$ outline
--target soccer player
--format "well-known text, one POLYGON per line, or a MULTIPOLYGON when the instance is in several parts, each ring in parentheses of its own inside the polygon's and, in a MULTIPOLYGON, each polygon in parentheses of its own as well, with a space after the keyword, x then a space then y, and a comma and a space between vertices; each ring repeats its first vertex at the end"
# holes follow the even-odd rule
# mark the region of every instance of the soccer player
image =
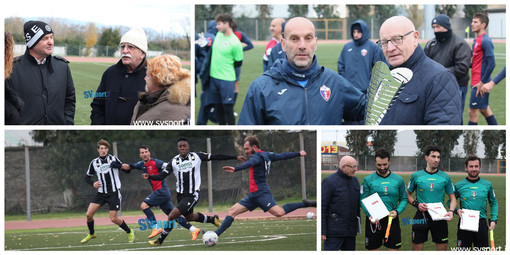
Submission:
POLYGON ((278 206, 271 192, 267 183, 267 179, 272 161, 283 160, 306 155, 306 151, 294 152, 288 152, 277 154, 270 152, 265 152, 261 150, 259 141, 256 136, 249 136, 244 139, 244 152, 251 158, 241 165, 236 167, 228 166, 223 167, 226 171, 231 173, 245 169, 250 168, 250 194, 230 208, 222 224, 215 232, 219 236, 231 226, 236 216, 247 211, 252 211, 258 207, 262 209, 264 212, 268 212, 277 217, 281 217, 299 208, 317 206, 315 201, 302 200, 304 202, 290 203, 286 204, 282 207, 278 206))
POLYGON ((235 125, 234 108, 235 86, 236 77, 235 68, 242 66, 243 55, 243 51, 241 43, 235 34, 232 28, 233 18, 228 14, 218 14, 215 19, 217 24, 218 33, 216 35, 212 48, 210 71, 210 83, 213 95, 215 99, 217 119, 220 125, 235 125))
POLYGON ((272 67, 268 65, 269 57, 271 54, 272 50, 277 43, 281 41, 282 35, 282 25, 285 21, 285 19, 281 18, 276 18, 271 21, 270 27, 269 29, 272 35, 272 38, 268 43, 264 52, 263 59, 263 72, 267 71, 267 70, 272 67))
POLYGON ((128 227, 124 220, 119 217, 117 212, 121 207, 121 194, 120 192, 121 184, 118 171, 121 167, 121 161, 116 157, 109 154, 108 153, 110 145, 106 140, 102 139, 97 142, 97 150, 100 156, 91 161, 87 172, 86 179, 87 183, 91 184, 98 191, 95 197, 89 205, 86 215, 89 234, 81 240, 82 245, 92 239, 96 238, 96 234, 94 228, 94 221, 93 217, 100 207, 106 203, 109 205, 109 215, 112 222, 120 226, 128 235, 128 242, 133 243, 135 238, 134 231, 128 227), (92 178, 95 174, 98 180, 94 182, 92 178))
MULTIPOLYGON (((168 176, 172 171, 177 180, 176 184, 178 205, 170 213, 168 220, 171 221, 176 219, 182 215, 189 221, 196 221, 206 223, 211 223, 219 227, 220 223, 217 216, 208 216, 201 213, 193 212, 193 208, 198 202, 201 182, 200 167, 202 161, 219 160, 226 160, 235 159, 244 162, 245 158, 242 156, 232 156, 220 154, 213 154, 190 152, 190 148, 187 137, 180 137, 177 143, 179 154, 172 159, 160 175, 146 175, 144 176, 152 181, 157 180, 162 180, 168 176)), ((148 241, 151 246, 160 246, 164 241, 172 228, 165 228, 158 239, 154 241, 148 241)))
POLYGON ((424 243, 428 238, 428 232, 431 232, 433 242, 436 243, 436 249, 446 251, 448 243, 448 228, 446 220, 433 221, 427 210, 427 203, 444 202, 444 194, 447 193, 451 201, 449 210, 447 214, 449 222, 453 217, 453 213, 457 203, 454 192, 454 186, 449 175, 438 169, 441 152, 439 146, 427 146, 425 153, 425 159, 427 163, 426 169, 413 173, 407 187, 407 195, 409 204, 413 205, 418 209, 412 221, 421 223, 412 225, 412 234, 413 250, 423 250, 424 243), (411 196, 414 191, 416 191, 416 200, 411 196))
POLYGON ((378 193, 387 209, 390 211, 390 215, 393 219, 390 229, 390 234, 386 243, 384 240, 389 218, 388 216, 380 220, 374 220, 361 202, 361 206, 366 215, 365 234, 365 248, 369 250, 380 250, 381 245, 384 244, 388 251, 395 251, 401 248, 401 231, 398 216, 405 210, 407 202, 407 197, 405 189, 405 184, 403 178, 391 172, 390 167, 391 162, 390 153, 385 149, 378 149, 375 154, 375 162, 377 171, 362 180, 361 199, 362 200, 375 193, 378 193))
POLYGON ((480 214, 478 232, 473 232, 460 229, 460 220, 457 235, 457 243, 458 247, 467 247, 471 248, 472 246, 480 248, 483 247, 489 247, 488 230, 493 230, 496 225, 498 217, 498 204, 492 184, 488 181, 479 177, 481 162, 480 158, 474 155, 469 155, 465 160, 465 169, 468 175, 466 178, 455 184, 455 196, 459 201, 459 208, 456 213, 462 218, 463 209, 478 210, 480 214), (490 214, 489 225, 487 222, 487 202, 489 203, 490 209, 490 214))
POLYGON ((473 48, 472 70, 471 83, 471 93, 468 125, 478 125, 478 114, 479 112, 485 117, 488 124, 491 125, 497 125, 497 121, 489 106, 489 93, 486 93, 482 96, 477 96, 477 90, 481 88, 483 85, 491 80, 491 74, 495 66, 494 46, 486 31, 489 21, 488 17, 484 14, 479 13, 474 15, 471 25, 472 31, 476 33, 477 37, 474 39, 473 48))
MULTIPOLYGON (((165 180, 148 180, 153 192, 148 196, 144 200, 141 204, 140 207, 150 222, 152 222, 156 220, 155 216, 150 207, 159 206, 166 215, 169 215, 174 208, 171 198, 171 194, 165 180)), ((139 156, 143 160, 133 164, 123 164, 121 168, 125 170, 136 169, 142 170, 144 174, 156 175, 160 174, 167 164, 167 163, 159 159, 151 158, 151 154, 148 147, 144 145, 139 147, 139 156)), ((183 217, 179 216, 176 220, 180 225, 189 230, 192 234, 192 240, 196 240, 201 230, 193 226, 183 217)), ((152 232, 148 237, 150 239, 160 234, 164 230, 161 228, 158 229, 155 225, 152 232)))

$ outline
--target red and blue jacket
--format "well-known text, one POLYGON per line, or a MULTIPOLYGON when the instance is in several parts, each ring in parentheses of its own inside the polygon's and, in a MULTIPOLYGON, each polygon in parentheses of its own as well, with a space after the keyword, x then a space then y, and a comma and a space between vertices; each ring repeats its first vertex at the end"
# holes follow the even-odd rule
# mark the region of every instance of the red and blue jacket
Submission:
MULTIPOLYGON (((146 162, 143 161, 143 160, 133 164, 129 164, 130 168, 133 169, 137 169, 141 170, 145 173, 147 173, 150 175, 158 175, 162 172, 165 167, 167 163, 161 160, 153 158, 151 158, 146 162)), ((168 190, 168 187, 164 179, 160 180, 156 180, 148 179, 148 180, 152 187, 152 191, 154 192, 155 191, 163 188, 168 190)))

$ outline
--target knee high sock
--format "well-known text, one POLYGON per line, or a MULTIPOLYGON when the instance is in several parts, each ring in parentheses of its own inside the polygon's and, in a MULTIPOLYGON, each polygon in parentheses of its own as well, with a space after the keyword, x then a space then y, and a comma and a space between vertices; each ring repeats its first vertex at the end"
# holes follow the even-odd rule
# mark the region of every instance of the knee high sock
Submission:
POLYGON ((163 243, 166 238, 170 233, 172 231, 173 227, 171 225, 167 228, 164 228, 164 229, 159 238, 158 239, 160 243, 163 243))
POLYGON ((129 234, 131 231, 131 230, 127 225, 124 220, 123 220, 122 224, 119 225, 125 232, 129 234))
POLYGON ((150 221, 149 224, 152 228, 156 228, 158 226, 154 224, 151 224, 156 221, 155 215, 154 214, 150 208, 146 208, 148 209, 144 209, 143 211, 149 221, 150 221))
POLYGON ((189 230, 192 226, 184 217, 180 216, 175 220, 179 225, 180 225, 185 228, 189 230))
POLYGON ((490 125, 496 125, 498 124, 496 118, 495 119, 494 115, 492 115, 488 117, 487 116, 486 120, 489 126, 490 125))
POLYGON ((230 227, 234 220, 234 218, 230 216, 226 216, 221 225, 221 226, 214 232, 219 236, 230 227))
POLYGON ((468 121, 468 125, 478 125, 478 123, 476 122, 468 121))
POLYGON ((228 125, 235 125, 234 107, 234 104, 225 104, 227 105, 223 105, 224 114, 225 116, 227 126, 228 125))
POLYGON ((299 208, 303 208, 307 206, 303 203, 305 202, 296 202, 294 203, 288 203, 283 206, 283 208, 286 214, 291 212, 299 208))
POLYGON ((87 222, 87 224, 89 231, 90 235, 93 235, 95 233, 94 226, 94 220, 90 221, 92 222, 87 222))

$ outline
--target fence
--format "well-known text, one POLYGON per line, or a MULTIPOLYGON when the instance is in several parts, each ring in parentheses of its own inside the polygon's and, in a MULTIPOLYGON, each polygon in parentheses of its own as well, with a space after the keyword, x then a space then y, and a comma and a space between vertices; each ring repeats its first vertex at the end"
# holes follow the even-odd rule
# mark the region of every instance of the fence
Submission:
MULTIPOLYGON (((352 40, 350 31, 350 27, 353 22, 359 18, 352 18, 316 19, 310 19, 314 24, 316 28, 316 36, 321 40, 352 40)), ((267 41, 271 39, 271 34, 269 30, 271 19, 251 18, 235 18, 239 30, 244 32, 251 40, 260 41, 267 41)), ((466 27, 470 27, 471 22, 471 18, 451 18, 452 32, 463 38, 473 38, 474 34, 471 32, 467 34, 465 31, 466 27)), ((375 40, 379 39, 379 28, 387 17, 378 19, 372 18, 369 20, 365 20, 369 28, 370 34, 370 39, 375 40)), ((431 21, 426 20, 419 24, 415 24, 416 28, 420 35, 420 38, 428 40, 433 38, 425 38, 425 29, 431 29, 431 21)), ((195 23, 195 32, 203 32, 207 31, 207 26, 208 20, 197 19, 195 23)), ((504 30, 504 24, 493 27, 499 31, 494 31, 494 35, 503 35, 492 37, 490 29, 487 31, 491 38, 505 38, 506 34, 500 30, 504 30)))
MULTIPOLYGON (((97 191, 84 180, 90 161, 97 157, 96 142, 59 145, 61 146, 29 147, 31 213, 59 211, 85 211, 97 191), (69 182, 68 188, 58 187, 62 182, 69 182)), ((316 133, 312 131, 304 131, 304 150, 309 152, 305 159, 305 176, 300 175, 300 160, 296 159, 272 162, 268 182, 276 200, 291 198, 301 200, 302 176, 306 187, 306 196, 316 197, 316 133)), ((207 161, 201 164, 201 178, 200 205, 207 205, 209 193, 212 193, 214 203, 222 203, 233 204, 249 193, 249 170, 232 173, 226 172, 222 167, 226 165, 236 166, 242 163, 235 160, 212 161, 212 190, 208 189, 207 161)), ((23 173, 25 168, 25 147, 5 148, 5 213, 27 213, 26 177, 23 173)), ((151 132, 151 137, 161 137, 157 139, 135 139, 111 141, 110 154, 116 155, 125 163, 134 163, 139 161, 138 146, 145 143, 150 149, 152 157, 167 161, 178 154, 176 138, 164 139, 163 133, 176 133, 176 131, 145 131, 151 132)), ((141 203, 147 195, 151 193, 151 187, 146 180, 141 179, 141 170, 132 170, 130 174, 120 173, 122 184, 122 210, 138 210, 141 203)), ((261 141, 262 149, 275 152, 300 151, 299 132, 254 131, 261 141)), ((242 138, 239 144, 232 136, 220 135, 210 135, 212 154, 242 155, 242 138)), ((206 137, 188 138, 191 151, 206 151, 206 137)), ((172 174, 165 180, 172 194, 173 202, 176 203, 175 178, 172 174)), ((126 131, 118 131, 129 137, 135 136, 126 131)), ((98 132, 89 130, 75 132, 98 132)), ((216 133, 227 133, 227 131, 216 131, 216 133)))
MULTIPOLYGON (((423 158, 402 156, 391 157, 391 164, 390 169, 396 172, 405 171, 412 172, 426 168, 426 162, 423 158)), ((494 159, 495 160, 482 159, 480 173, 506 173, 506 161, 494 159)), ((442 159, 440 162, 439 169, 450 172, 461 172, 465 171, 465 166, 464 162, 465 158, 451 158, 446 160, 442 159)), ((323 154, 322 157, 321 170, 337 170, 339 167, 339 156, 331 154, 323 154)), ((371 157, 360 157, 358 161, 359 169, 361 170, 376 171, 375 159, 372 155, 371 157)))

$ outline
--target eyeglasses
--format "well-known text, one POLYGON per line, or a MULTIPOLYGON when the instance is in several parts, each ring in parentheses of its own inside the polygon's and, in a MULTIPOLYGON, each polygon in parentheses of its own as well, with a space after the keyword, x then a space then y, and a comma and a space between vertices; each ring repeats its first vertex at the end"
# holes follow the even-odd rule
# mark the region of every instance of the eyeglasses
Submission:
POLYGON ((357 169, 358 167, 358 165, 343 165, 349 167, 350 167, 354 169, 357 169))
POLYGON ((403 42, 403 38, 408 35, 414 32, 414 30, 413 30, 401 36, 395 36, 391 38, 388 40, 379 40, 376 42, 379 47, 383 49, 385 49, 388 47, 388 43, 391 41, 392 42, 394 46, 398 46, 402 44, 403 42))
POLYGON ((118 48, 119 50, 123 50, 127 47, 128 50, 131 51, 137 48, 136 46, 129 44, 122 44, 121 45, 120 44, 118 48))

